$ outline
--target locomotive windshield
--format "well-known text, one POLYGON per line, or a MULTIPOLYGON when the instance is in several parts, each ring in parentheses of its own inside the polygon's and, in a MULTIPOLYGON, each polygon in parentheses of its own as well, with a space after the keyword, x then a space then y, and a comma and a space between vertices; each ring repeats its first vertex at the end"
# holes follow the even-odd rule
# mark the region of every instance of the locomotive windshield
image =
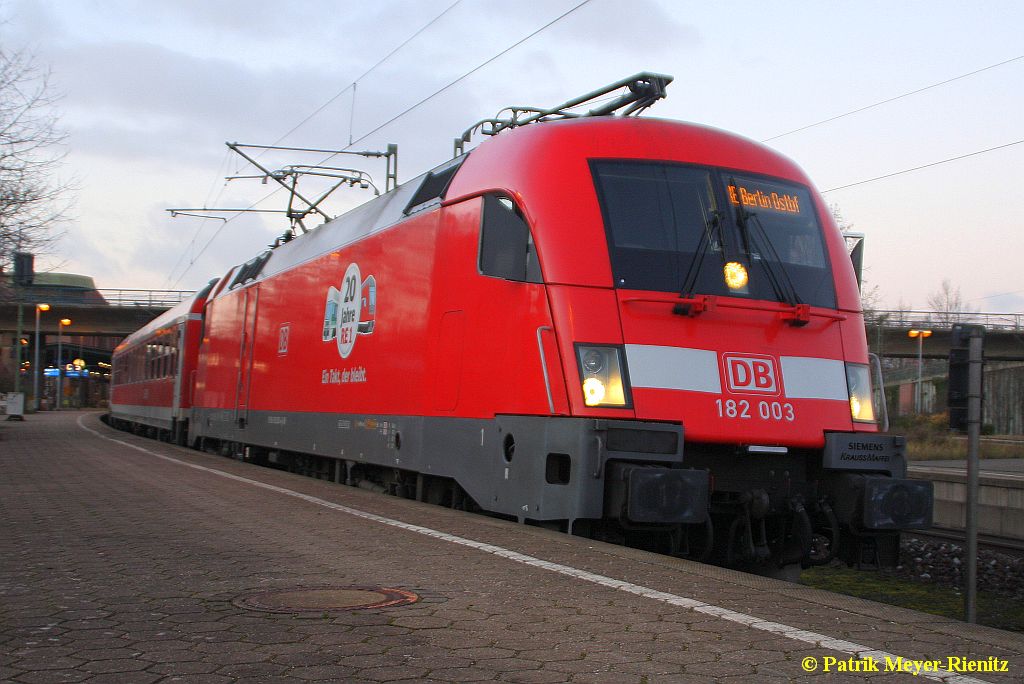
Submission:
POLYGON ((792 183, 692 166, 644 162, 596 161, 592 167, 604 217, 616 287, 693 294, 714 294, 835 308, 835 294, 821 230, 808 190, 792 183), (722 268, 735 263, 743 265, 742 284, 727 284, 722 268))

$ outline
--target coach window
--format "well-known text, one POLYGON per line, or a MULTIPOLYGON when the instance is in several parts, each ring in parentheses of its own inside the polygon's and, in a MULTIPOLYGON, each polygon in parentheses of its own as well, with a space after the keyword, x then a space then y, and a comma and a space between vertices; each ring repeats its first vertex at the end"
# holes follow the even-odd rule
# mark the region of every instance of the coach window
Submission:
POLYGON ((486 195, 483 204, 479 259, 479 271, 484 275, 516 281, 540 283, 542 279, 536 251, 529 228, 522 214, 510 198, 494 195, 486 195))
POLYGON ((162 377, 168 377, 171 375, 170 370, 171 350, 169 334, 165 333, 162 337, 163 341, 163 354, 162 377))

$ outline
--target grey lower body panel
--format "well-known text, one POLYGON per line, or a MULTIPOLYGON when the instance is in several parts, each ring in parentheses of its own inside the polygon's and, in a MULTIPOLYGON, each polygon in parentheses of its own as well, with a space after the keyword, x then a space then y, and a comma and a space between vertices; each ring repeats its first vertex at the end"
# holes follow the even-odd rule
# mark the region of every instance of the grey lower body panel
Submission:
POLYGON ((613 461, 644 463, 659 467, 680 468, 683 461, 683 434, 680 425, 546 416, 500 416, 490 419, 249 411, 246 422, 240 427, 233 410, 194 409, 190 429, 190 444, 203 437, 277 450, 307 454, 453 479, 484 509, 525 520, 563 520, 604 518, 606 462, 613 461))
POLYGON ((138 405, 111 404, 110 413, 113 418, 167 430, 172 429, 176 418, 176 411, 167 407, 138 405))

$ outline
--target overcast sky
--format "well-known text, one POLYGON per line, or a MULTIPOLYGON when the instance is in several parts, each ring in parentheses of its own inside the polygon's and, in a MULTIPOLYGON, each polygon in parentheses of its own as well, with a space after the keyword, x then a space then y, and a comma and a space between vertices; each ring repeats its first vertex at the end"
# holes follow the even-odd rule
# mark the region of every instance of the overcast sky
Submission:
MULTIPOLYGON (((247 214, 228 222, 168 216, 166 207, 246 207, 274 189, 250 180, 223 181, 226 174, 254 172, 226 151, 224 141, 283 144, 323 148, 383 149, 389 142, 400 145, 399 181, 407 180, 451 157, 452 139, 470 124, 508 105, 552 105, 642 70, 672 74, 669 96, 646 114, 710 125, 761 140, 996 64, 1009 63, 768 142, 802 166, 822 191, 1024 140, 1024 2, 684 2, 641 0, 582 0, 524 0, 514 4, 464 0, 380 0, 371 3, 307 0, 285 3, 256 0, 0 0, 0 39, 6 47, 27 46, 52 73, 69 139, 64 173, 80 188, 65 239, 41 266, 92 275, 100 288, 195 288, 262 250, 286 226, 280 216, 247 214), (374 129, 567 12, 560 20, 389 125, 374 129), (430 26, 364 77, 363 73, 433 20, 430 26)), ((867 235, 866 280, 879 288, 883 305, 921 308, 946 277, 959 288, 970 306, 983 311, 1024 311, 1024 224, 1018 204, 1024 187, 1024 143, 824 194, 854 229, 867 235)), ((359 189, 342 191, 328 206, 334 215, 373 196, 359 189)), ((364 167, 382 186, 385 172, 381 163, 346 156, 335 163, 364 167)), ((267 165, 319 160, 264 156, 267 165)), ((257 206, 284 209, 281 192, 257 206)))

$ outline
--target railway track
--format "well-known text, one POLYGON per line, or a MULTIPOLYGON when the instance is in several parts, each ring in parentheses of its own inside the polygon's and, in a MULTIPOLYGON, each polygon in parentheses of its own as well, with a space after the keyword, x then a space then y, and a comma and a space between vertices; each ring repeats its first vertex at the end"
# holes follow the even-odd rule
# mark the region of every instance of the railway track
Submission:
MULTIPOLYGON (((1024 540, 987 534, 978 534, 978 548, 995 551, 1016 557, 1024 557, 1024 540)), ((907 532, 904 537, 914 537, 924 540, 949 541, 962 545, 966 545, 966 532, 960 529, 940 528, 932 528, 928 530, 907 532)))

